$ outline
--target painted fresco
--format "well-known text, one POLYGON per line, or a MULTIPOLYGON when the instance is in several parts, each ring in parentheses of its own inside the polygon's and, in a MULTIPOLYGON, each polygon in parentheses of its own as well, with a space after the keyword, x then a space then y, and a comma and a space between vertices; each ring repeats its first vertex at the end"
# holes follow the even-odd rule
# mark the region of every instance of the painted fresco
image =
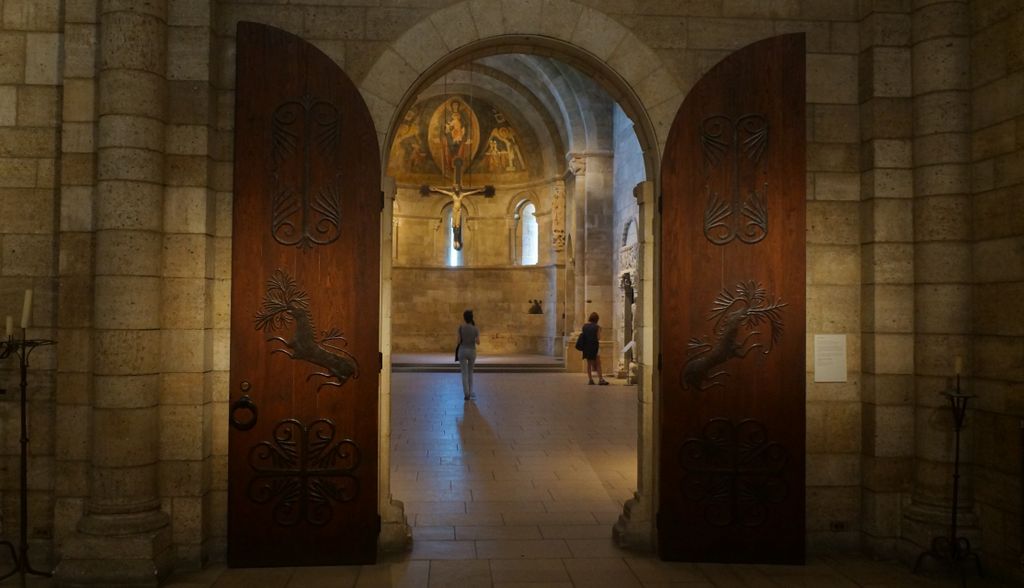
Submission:
POLYGON ((441 177, 450 180, 456 176, 455 167, 457 160, 462 162, 464 174, 472 174, 474 183, 510 183, 528 180, 532 161, 529 155, 528 145, 536 142, 524 137, 503 113, 485 100, 461 95, 447 95, 430 98, 416 103, 405 114, 396 132, 389 159, 388 173, 401 182, 424 183, 437 183, 441 177))

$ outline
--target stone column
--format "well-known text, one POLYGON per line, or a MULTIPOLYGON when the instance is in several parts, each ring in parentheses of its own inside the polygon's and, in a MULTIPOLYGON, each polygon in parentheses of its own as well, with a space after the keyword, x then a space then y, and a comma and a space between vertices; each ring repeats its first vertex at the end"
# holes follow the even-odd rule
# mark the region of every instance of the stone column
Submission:
MULTIPOLYGON (((952 488, 953 436, 949 402, 939 393, 950 386, 954 370, 954 356, 968 356, 971 321, 970 121, 969 64, 970 9, 966 0, 917 0, 913 17, 913 128, 915 271, 915 392, 916 396, 915 463, 912 503, 905 514, 904 545, 915 552, 928 546, 932 537, 948 533, 952 488)), ((961 439, 960 511, 964 526, 972 526, 969 434, 961 439)))
POLYGON ((102 0, 99 7, 99 82, 96 198, 94 207, 95 235, 92 432, 90 494, 76 533, 66 542, 56 576, 58 585, 155 586, 168 568, 170 541, 168 518, 162 511, 158 488, 158 407, 160 390, 162 253, 166 84, 166 0, 102 0))
POLYGON ((553 182, 552 187, 550 262, 555 269, 554 276, 554 299, 555 303, 549 311, 553 316, 553 346, 552 353, 560 356, 567 351, 568 334, 573 328, 569 322, 570 294, 567 290, 566 259, 566 192, 564 180, 559 179, 553 182))

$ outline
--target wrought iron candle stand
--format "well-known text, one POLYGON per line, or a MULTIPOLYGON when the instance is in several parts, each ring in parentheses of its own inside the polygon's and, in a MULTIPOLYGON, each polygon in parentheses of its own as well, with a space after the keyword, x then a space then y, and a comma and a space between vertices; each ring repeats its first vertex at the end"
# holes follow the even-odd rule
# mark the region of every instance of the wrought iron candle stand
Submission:
POLYGON ((977 395, 962 393, 960 386, 960 375, 956 374, 955 389, 947 389, 941 393, 950 400, 952 411, 955 439, 952 509, 950 532, 948 536, 940 536, 933 538, 931 548, 918 556, 913 569, 915 575, 923 559, 929 557, 959 568, 962 586, 967 585, 962 563, 973 558, 979 576, 983 575, 981 562, 978 554, 972 551, 968 538, 958 536, 958 506, 959 494, 960 436, 966 414, 968 400, 977 395))
MULTIPOLYGON (((0 544, 8 547, 14 562, 14 568, 0 577, 0 582, 17 573, 24 577, 25 573, 48 577, 53 574, 32 568, 28 560, 28 537, 27 468, 28 445, 27 428, 27 374, 30 356, 33 350, 42 346, 55 345, 55 340, 27 339, 23 328, 21 340, 10 336, 5 340, 0 340, 0 359, 5 359, 13 354, 18 357, 20 370, 20 491, 19 499, 20 509, 19 529, 20 533, 20 540, 17 548, 11 541, 3 540, 0 544)), ((0 393, 6 393, 4 389, 0 393)))

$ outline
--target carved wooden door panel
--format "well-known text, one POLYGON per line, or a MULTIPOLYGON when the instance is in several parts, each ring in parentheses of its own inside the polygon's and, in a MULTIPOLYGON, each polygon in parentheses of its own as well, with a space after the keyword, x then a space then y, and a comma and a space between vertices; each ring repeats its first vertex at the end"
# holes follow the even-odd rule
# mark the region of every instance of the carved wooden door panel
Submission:
POLYGON ((245 22, 238 24, 231 313, 228 557, 231 566, 359 564, 374 562, 379 524, 377 515, 378 455, 380 161, 375 130, 369 113, 356 87, 328 57, 296 36, 268 26, 245 22))
POLYGON ((668 136, 662 170, 661 285, 660 458, 658 530, 660 556, 666 560, 795 563, 804 561, 805 359, 805 67, 803 34, 780 36, 752 44, 723 60, 700 80, 682 104, 668 136))

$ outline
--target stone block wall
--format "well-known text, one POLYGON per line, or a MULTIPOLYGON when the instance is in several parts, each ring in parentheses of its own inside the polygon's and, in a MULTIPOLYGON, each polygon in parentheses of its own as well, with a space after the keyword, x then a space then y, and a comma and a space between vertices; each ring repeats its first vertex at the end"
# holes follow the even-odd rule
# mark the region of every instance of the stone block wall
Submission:
POLYGON ((392 270, 392 285, 394 296, 392 331, 393 353, 427 352, 452 354, 457 340, 457 326, 463 322, 462 314, 465 309, 473 309, 476 323, 481 332, 478 354, 557 354, 555 329, 558 317, 555 281, 559 266, 546 266, 483 268, 396 267, 392 270), (544 314, 529 314, 530 299, 541 299, 544 314))
POLYGON ((170 516, 176 568, 192 567, 207 559, 221 558, 226 510, 216 499, 226 493, 226 413, 217 407, 227 403, 228 335, 227 303, 230 268, 230 173, 231 166, 230 137, 221 133, 216 88, 219 82, 214 29, 216 12, 212 6, 188 0, 176 0, 168 5, 168 105, 165 146, 164 239, 160 437, 160 494, 164 511, 170 516))
MULTIPOLYGON (((61 3, 56 0, 14 0, 4 3, 0 15, 0 325, 6 316, 12 316, 15 336, 19 337, 25 289, 34 289, 34 300, 27 337, 56 339, 58 304, 56 284, 59 268, 74 266, 81 270, 80 257, 59 255, 55 244, 58 238, 60 206, 57 191, 61 173, 61 69, 60 61, 61 3)), ((69 446, 59 443, 56 433, 61 424, 66 424, 69 416, 58 408, 55 367, 63 348, 45 347, 32 353, 28 393, 28 425, 31 436, 28 478, 29 547, 39 560, 51 557, 54 519, 54 488, 57 483, 56 460, 69 446)), ((20 398, 18 360, 13 355, 0 362, 0 388, 7 391, 0 399, 0 533, 17 544, 19 519, 19 410, 20 398)), ((80 425, 75 432, 87 432, 80 425)))
MULTIPOLYGON (((912 121, 910 50, 912 17, 907 6, 865 5, 861 15, 859 67, 860 219, 862 360, 862 468, 860 473, 862 508, 861 530, 864 548, 871 552, 889 556, 894 552, 901 533, 902 508, 910 488, 914 451, 914 370, 913 341, 914 325, 912 121)), ((835 123, 829 112, 818 111, 817 128, 835 123)))
POLYGON ((1022 476, 1024 433, 1024 312, 1019 301, 1024 297, 1024 105, 1024 4, 1013 2, 976 2, 971 5, 970 57, 972 114, 970 124, 971 199, 973 242, 970 252, 974 287, 971 320, 974 338, 966 365, 968 390, 978 395, 968 421, 966 433, 973 448, 973 485, 984 563, 1018 582, 1024 582, 1024 571, 1021 564, 1024 551, 1024 490, 1022 476))

